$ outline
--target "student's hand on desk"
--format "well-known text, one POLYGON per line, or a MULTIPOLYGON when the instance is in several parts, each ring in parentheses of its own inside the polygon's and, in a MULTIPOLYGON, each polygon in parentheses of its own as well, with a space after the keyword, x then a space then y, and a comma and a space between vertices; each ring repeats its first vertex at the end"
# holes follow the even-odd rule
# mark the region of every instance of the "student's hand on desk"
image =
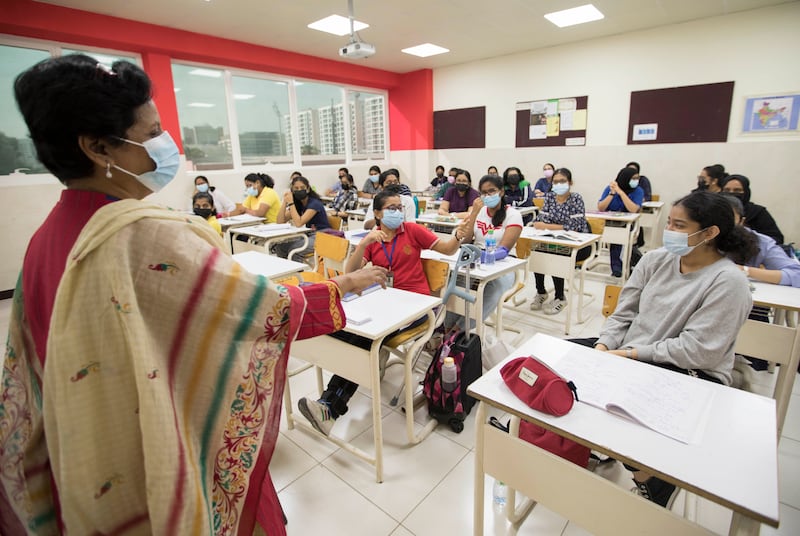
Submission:
POLYGON ((609 351, 607 347, 603 344, 601 343, 597 343, 599 344, 595 344, 594 349, 605 352, 607 352, 609 351))
POLYGON ((538 222, 534 222, 533 227, 536 229, 543 230, 547 228, 545 223, 544 222, 536 221, 538 222))
POLYGON ((365 289, 373 284, 378 283, 384 288, 386 288, 388 270, 382 267, 372 265, 343 275, 331 279, 338 285, 342 295, 352 291, 359 294, 365 289))

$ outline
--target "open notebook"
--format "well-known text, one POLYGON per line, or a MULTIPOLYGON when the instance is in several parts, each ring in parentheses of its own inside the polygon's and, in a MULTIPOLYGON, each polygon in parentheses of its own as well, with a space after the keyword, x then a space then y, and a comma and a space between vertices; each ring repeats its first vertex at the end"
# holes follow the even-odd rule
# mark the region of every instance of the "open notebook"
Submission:
POLYGON ((586 358, 585 349, 576 348, 564 355, 555 365, 555 371, 576 385, 580 402, 588 404, 633 421, 671 438, 687 444, 697 443, 705 429, 713 393, 701 380, 663 369, 651 364, 625 362, 626 358, 608 354, 600 358, 586 358))
POLYGON ((583 236, 573 231, 542 229, 531 230, 526 232, 531 234, 529 235, 552 238, 562 240, 581 242, 584 238, 583 236))

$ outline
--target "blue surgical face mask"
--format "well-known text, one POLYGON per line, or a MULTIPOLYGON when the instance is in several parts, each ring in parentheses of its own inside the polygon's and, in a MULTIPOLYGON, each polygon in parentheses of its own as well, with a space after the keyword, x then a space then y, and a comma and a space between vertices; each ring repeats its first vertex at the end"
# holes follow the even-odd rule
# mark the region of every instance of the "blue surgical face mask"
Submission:
POLYGON ((499 193, 497 194, 483 196, 483 204, 488 208, 495 208, 500 202, 500 197, 499 193))
POLYGON ((552 191, 558 195, 562 195, 566 194, 569 190, 569 188, 570 188, 568 183, 558 183, 552 185, 552 191))
POLYGON ((369 180, 373 183, 378 183, 379 181, 380 175, 378 174, 374 174, 376 175, 371 175, 369 176, 369 180))
POLYGON ((404 216, 402 211, 392 209, 383 210, 383 216, 381 219, 381 225, 389 229, 396 229, 402 224, 404 220, 404 216))
POLYGON ((630 188, 634 189, 638 187, 639 183, 639 181, 638 179, 634 179, 629 182, 630 188))
POLYGON ((207 193, 209 189, 209 185, 205 183, 202 183, 195 186, 199 193, 207 193))
POLYGON ((156 163, 156 169, 137 175, 116 165, 112 166, 116 169, 135 177, 141 183, 153 192, 158 192, 174 179, 180 166, 180 154, 177 146, 167 131, 163 131, 159 136, 149 139, 142 143, 122 138, 125 142, 144 147, 148 155, 156 163))
POLYGON ((257 189, 253 186, 246 188, 245 192, 247 196, 257 197, 258 193, 257 189))
POLYGON ((679 256, 684 256, 689 254, 698 246, 706 242, 704 241, 694 246, 688 246, 688 239, 689 237, 704 231, 706 229, 701 229, 700 231, 690 234, 665 229, 663 232, 663 236, 662 240, 663 246, 669 252, 679 256))

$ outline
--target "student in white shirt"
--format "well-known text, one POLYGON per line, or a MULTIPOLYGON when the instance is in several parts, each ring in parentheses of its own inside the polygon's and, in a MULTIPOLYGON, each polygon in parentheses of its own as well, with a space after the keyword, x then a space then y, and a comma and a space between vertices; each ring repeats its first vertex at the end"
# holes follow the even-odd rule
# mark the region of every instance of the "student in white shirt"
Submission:
MULTIPOLYGON (((390 168, 380 174, 378 191, 385 189, 392 189, 396 190, 401 199, 403 209, 404 221, 409 222, 415 222, 416 218, 416 206, 409 188, 400 182, 400 173, 396 168, 390 168)), ((364 222, 364 229, 372 229, 376 223, 374 216, 364 222)), ((374 214, 373 205, 372 203, 367 210, 366 214, 370 215, 374 214)))

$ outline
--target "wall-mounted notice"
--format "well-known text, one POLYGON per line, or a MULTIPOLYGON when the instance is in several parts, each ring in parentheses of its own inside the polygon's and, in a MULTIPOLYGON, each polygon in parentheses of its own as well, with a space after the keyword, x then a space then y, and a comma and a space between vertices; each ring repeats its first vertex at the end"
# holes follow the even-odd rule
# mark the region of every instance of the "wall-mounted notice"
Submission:
POLYGON ((638 124, 633 126, 633 134, 632 139, 633 141, 650 140, 657 140, 658 123, 649 123, 647 124, 638 124))
POLYGON ((798 118, 800 114, 800 94, 789 95, 747 98, 744 115, 743 128, 743 133, 759 133, 778 132, 785 133, 798 131, 798 118))
POLYGON ((585 136, 587 116, 587 105, 588 97, 584 96, 517 103, 516 108, 517 119, 516 126, 516 147, 581 145, 585 145, 585 136))

